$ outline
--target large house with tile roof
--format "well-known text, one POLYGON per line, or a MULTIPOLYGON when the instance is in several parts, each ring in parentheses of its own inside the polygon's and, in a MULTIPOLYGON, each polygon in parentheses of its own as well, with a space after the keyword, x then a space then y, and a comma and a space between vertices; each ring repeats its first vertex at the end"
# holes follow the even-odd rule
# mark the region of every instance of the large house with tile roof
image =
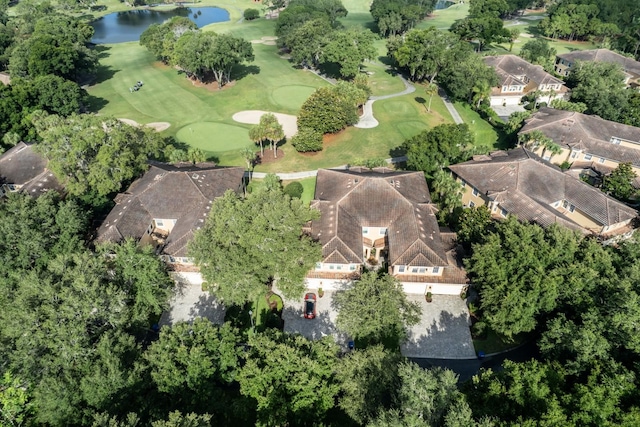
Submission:
POLYGON ((547 95, 541 99, 548 102, 554 99, 563 99, 568 91, 563 81, 546 72, 540 65, 534 65, 515 55, 501 55, 497 56, 487 56, 483 58, 486 65, 492 67, 496 72, 499 78, 499 83, 497 87, 492 88, 490 100, 491 106, 519 105, 523 96, 535 91, 540 91, 547 95))
POLYGON ((575 66, 578 61, 589 62, 605 62, 619 64, 625 75, 625 84, 628 86, 638 86, 640 82, 640 62, 607 49, 594 49, 592 50, 580 50, 556 55, 555 70, 559 75, 568 76, 570 72, 575 66))
POLYGON ((436 207, 432 204, 424 176, 421 172, 399 172, 384 168, 368 169, 352 168, 348 170, 318 170, 315 197, 310 207, 320 210, 320 219, 312 221, 306 232, 322 244, 322 259, 307 276, 308 287, 339 288, 344 281, 357 278, 364 268, 371 269, 387 266, 389 272, 401 281, 407 293, 426 293, 459 294, 468 281, 456 255, 455 233, 439 229, 435 215, 436 207))
POLYGON ((542 159, 524 148, 520 147, 514 150, 493 152, 489 155, 477 156, 472 160, 449 167, 455 177, 464 186, 463 204, 468 207, 486 205, 491 212, 497 218, 515 215, 522 221, 533 222, 543 226, 558 224, 583 233, 606 236, 620 234, 628 231, 632 221, 637 215, 637 211, 616 200, 542 159))
MULTIPOLYGON (((562 150, 561 154, 553 155, 542 147, 536 145, 534 140, 527 147, 545 159, 558 164, 568 162, 573 170, 585 171, 589 169, 604 175, 608 174, 621 163, 629 162, 636 173, 640 178, 640 128, 605 120, 597 116, 561 110, 557 110, 545 107, 541 109, 526 121, 518 136, 537 130, 541 132, 560 146, 562 150)), ((636 180, 636 186, 640 186, 640 181, 636 180)))
POLYGON ((187 245, 196 230, 202 226, 208 215, 211 205, 216 198, 221 197, 228 189, 241 193, 243 189, 244 169, 239 167, 221 168, 211 163, 189 164, 172 164, 152 163, 150 169, 139 179, 132 183, 126 192, 118 195, 115 200, 116 204, 97 231, 96 243, 110 241, 117 242, 129 238, 137 239, 141 244, 150 244, 156 248, 156 252, 170 265, 190 265, 191 261, 187 253, 187 245))
POLYGON ((63 192, 63 187, 51 171, 47 168, 48 160, 43 156, 35 151, 33 145, 20 142, 0 156, 0 198, 11 192, 16 192, 21 191, 33 196, 37 196, 48 191, 52 191, 63 192))

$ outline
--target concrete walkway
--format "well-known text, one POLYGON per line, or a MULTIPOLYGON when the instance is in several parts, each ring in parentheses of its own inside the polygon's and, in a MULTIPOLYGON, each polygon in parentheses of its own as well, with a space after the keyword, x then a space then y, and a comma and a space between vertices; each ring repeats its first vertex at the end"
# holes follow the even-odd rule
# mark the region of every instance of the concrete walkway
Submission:
POLYGON ((442 99, 447 109, 451 115, 453 119, 456 124, 460 124, 464 123, 461 117, 453 105, 448 98, 444 90, 439 87, 438 90, 438 94, 442 99))
POLYGON ((416 88, 403 77, 399 75, 398 77, 402 80, 405 86, 405 90, 397 93, 379 96, 371 96, 367 102, 363 105, 363 115, 360 117, 359 122, 354 125, 354 127, 367 129, 376 127, 380 124, 373 115, 372 105, 377 100, 381 100, 401 96, 415 92, 416 88))
MULTIPOLYGON (((311 171, 306 171, 287 173, 281 173, 277 172, 274 174, 282 180, 294 180, 317 176, 317 170, 313 170, 311 171)), ((267 173, 263 172, 252 172, 246 171, 244 176, 248 178, 253 178, 262 179, 266 177, 267 173)), ((402 156, 398 157, 384 159, 389 164, 394 164, 401 163, 407 160, 406 156, 402 156)), ((339 165, 341 166, 332 167, 331 169, 348 169, 349 165, 339 165)))

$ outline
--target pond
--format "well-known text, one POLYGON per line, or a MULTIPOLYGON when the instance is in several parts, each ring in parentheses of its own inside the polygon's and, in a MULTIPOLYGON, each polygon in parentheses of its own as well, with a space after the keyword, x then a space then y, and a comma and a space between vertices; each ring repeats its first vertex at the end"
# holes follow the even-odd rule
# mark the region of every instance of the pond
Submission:
POLYGON ((175 16, 188 17, 200 27, 213 23, 227 21, 229 20, 229 14, 226 10, 215 7, 196 7, 192 8, 180 7, 169 10, 156 10, 150 9, 134 10, 123 12, 111 13, 91 23, 95 31, 92 42, 98 44, 106 44, 119 43, 139 40, 140 36, 151 24, 156 23, 160 24, 169 19, 175 16))
POLYGON ((456 3, 452 2, 454 1, 446 0, 437 0, 436 4, 435 5, 435 10, 439 10, 447 8, 456 3))

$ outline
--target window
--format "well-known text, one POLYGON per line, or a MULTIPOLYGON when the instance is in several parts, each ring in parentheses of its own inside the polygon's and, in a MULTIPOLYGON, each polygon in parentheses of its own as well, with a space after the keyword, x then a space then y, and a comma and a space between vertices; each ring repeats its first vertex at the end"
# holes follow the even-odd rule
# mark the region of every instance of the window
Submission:
POLYGON ((405 271, 405 266, 403 265, 399 266, 398 267, 398 272, 400 273, 404 273, 405 271))
POLYGON ((599 158, 598 162, 600 163, 604 163, 605 161, 605 159, 603 158, 599 158))
POLYGON ((477 189, 475 188, 473 188, 473 196, 478 196, 479 193, 477 189))
POLYGON ((315 265, 315 269, 318 270, 322 268, 322 263, 318 262, 315 265))
POLYGON ((342 265, 337 265, 336 268, 338 270, 342 270, 342 265))
POLYGON ((571 157, 573 159, 575 159, 576 158, 578 153, 576 152, 572 152, 571 157))
POLYGON ((419 268, 419 273, 424 274, 426 272, 426 268, 422 267, 419 268))
POLYGON ((585 154, 584 156, 584 160, 590 160, 592 159, 592 155, 590 154, 585 154))
POLYGON ((569 204, 568 201, 564 200, 563 203, 563 208, 566 208, 564 209, 568 208, 569 204))
POLYGON ((330 270, 334 270, 335 268, 336 267, 332 264, 330 264, 329 267, 330 270))
POLYGON ((380 234, 382 235, 386 235, 387 233, 387 228, 383 227, 381 227, 379 231, 380 234))
POLYGON ((569 209, 569 213, 570 211, 571 213, 575 211, 575 207, 574 205, 570 205, 569 209))
POLYGON ((352 264, 353 265, 350 265, 349 269, 351 270, 349 271, 354 271, 356 268, 356 266, 352 264))
POLYGON ((362 232, 363 235, 368 234, 369 231, 367 227, 363 227, 362 232))
POLYGON ((418 272, 418 268, 417 267, 413 267, 411 271, 412 273, 416 273, 418 272))
POLYGON ((501 208, 501 215, 504 217, 506 217, 508 213, 504 208, 501 208))
POLYGON ((439 273, 439 271, 440 267, 438 266, 434 267, 433 268, 433 273, 435 274, 439 273))
POLYGON ((610 140, 611 143, 614 144, 619 145, 621 142, 622 141, 618 138, 614 137, 613 136, 610 140))
POLYGON ((156 227, 163 227, 164 225, 162 220, 158 220, 154 221, 156 222, 156 227))
POLYGON ((466 183, 465 181, 461 179, 460 181, 461 185, 463 188, 466 187, 466 183))
POLYGON ((469 202, 469 207, 471 208, 475 207, 475 203, 472 201, 469 202))
POLYGON ((176 261, 174 257, 170 256, 169 257, 169 261, 172 262, 172 263, 176 261))

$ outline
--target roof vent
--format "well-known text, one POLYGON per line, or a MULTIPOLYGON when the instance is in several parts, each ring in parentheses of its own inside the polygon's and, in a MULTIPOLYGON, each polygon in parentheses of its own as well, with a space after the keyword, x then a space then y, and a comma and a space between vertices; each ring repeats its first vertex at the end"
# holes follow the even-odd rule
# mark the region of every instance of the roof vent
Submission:
POLYGON ((197 180, 199 177, 199 175, 197 174, 193 174, 192 177, 192 179, 197 180))

